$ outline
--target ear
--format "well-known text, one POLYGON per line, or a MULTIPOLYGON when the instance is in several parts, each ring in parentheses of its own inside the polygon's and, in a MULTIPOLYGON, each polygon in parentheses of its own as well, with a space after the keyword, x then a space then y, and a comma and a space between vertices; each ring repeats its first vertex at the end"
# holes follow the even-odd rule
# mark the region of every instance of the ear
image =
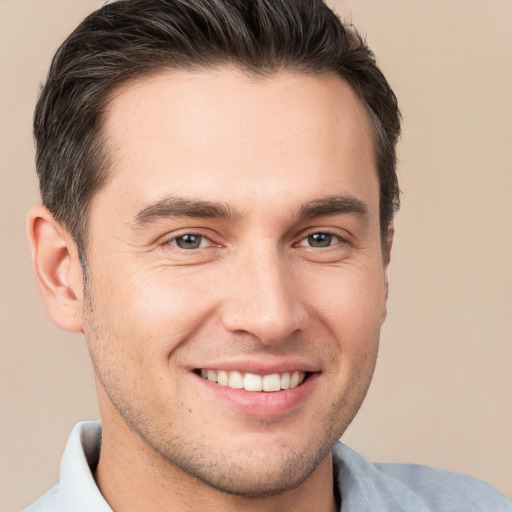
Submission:
POLYGON ((383 249, 383 254, 384 264, 386 275, 386 282, 388 282, 388 268, 390 263, 391 257, 391 251, 393 243, 394 235, 394 223, 390 222, 387 228, 385 237, 385 243, 383 249))
POLYGON ((387 301, 389 293, 389 282, 388 273, 391 256, 391 251, 393 242, 394 234, 394 227, 393 223, 389 223, 387 229, 385 237, 382 248, 383 265, 384 275, 384 308, 382 318, 382 324, 385 320, 387 315, 387 301))
POLYGON ((32 253, 33 267, 38 287, 44 301, 51 320, 61 329, 73 332, 82 332, 83 276, 76 245, 68 232, 43 205, 37 205, 30 210, 27 217, 27 233, 32 253))

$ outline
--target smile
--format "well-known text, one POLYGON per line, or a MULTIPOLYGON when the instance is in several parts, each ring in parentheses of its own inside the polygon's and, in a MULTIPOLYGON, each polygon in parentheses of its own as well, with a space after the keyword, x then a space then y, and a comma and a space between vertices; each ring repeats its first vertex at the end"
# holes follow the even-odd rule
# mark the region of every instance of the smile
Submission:
POLYGON ((243 389, 250 392, 275 392, 295 388, 302 384, 307 376, 307 373, 300 371, 266 374, 268 375, 260 375, 246 372, 206 369, 202 369, 198 372, 202 378, 222 386, 234 389, 243 389))

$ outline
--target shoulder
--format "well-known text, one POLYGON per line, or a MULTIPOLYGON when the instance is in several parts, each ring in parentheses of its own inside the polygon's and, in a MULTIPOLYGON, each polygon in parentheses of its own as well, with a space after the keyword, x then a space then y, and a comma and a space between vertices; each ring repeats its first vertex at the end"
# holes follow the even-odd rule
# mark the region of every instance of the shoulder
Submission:
POLYGON ((389 481, 394 480, 406 486, 416 493, 421 495, 426 504, 433 510, 444 510, 452 512, 486 511, 499 512, 507 512, 512 511, 512 502, 496 489, 488 484, 475 478, 453 472, 436 469, 431 467, 413 464, 383 464, 375 464, 375 466, 389 481))
POLYGON ((372 464, 359 454, 338 442, 333 452, 334 463, 341 495, 349 497, 354 503, 364 495, 369 507, 362 510, 372 510, 372 507, 381 507, 377 510, 427 512, 512 512, 512 502, 493 487, 477 479, 451 472, 420 465, 387 463, 372 464))

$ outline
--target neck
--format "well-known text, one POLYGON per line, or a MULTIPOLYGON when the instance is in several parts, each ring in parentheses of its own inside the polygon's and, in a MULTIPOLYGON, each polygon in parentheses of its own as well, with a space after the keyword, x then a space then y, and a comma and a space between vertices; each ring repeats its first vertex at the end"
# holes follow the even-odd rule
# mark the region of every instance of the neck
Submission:
POLYGON ((147 512, 160 512, 164 510, 174 510, 184 512, 201 510, 205 512, 223 510, 227 512, 309 512, 313 510, 320 512, 333 512, 337 511, 333 490, 332 456, 329 454, 303 483, 296 488, 277 495, 261 497, 239 496, 216 490, 177 468, 154 452, 138 435, 127 429, 109 428, 108 422, 104 422, 101 454, 95 477, 98 487, 113 510, 120 512, 133 512, 143 510, 147 512))

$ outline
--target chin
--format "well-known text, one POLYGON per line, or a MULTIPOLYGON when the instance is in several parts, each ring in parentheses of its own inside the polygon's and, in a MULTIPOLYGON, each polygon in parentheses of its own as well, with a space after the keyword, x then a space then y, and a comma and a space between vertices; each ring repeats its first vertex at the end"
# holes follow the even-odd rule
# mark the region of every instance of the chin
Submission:
POLYGON ((272 456, 272 452, 266 452, 265 456, 262 456, 260 446, 259 457, 253 457, 252 453, 248 452, 238 457, 231 457, 230 461, 225 459, 221 462, 211 460, 205 463, 191 467, 180 467, 186 472, 197 480, 221 492, 241 497, 263 498, 282 494, 297 488, 306 481, 330 452, 330 448, 324 450, 320 453, 291 452, 283 456, 272 456))
POLYGON ((327 458, 339 436, 337 432, 331 432, 329 436, 321 435, 315 436, 308 440, 295 438, 296 442, 279 436, 246 436, 242 443, 232 440, 227 444, 225 439, 217 439, 217 443, 212 443, 212 438, 196 438, 192 445, 190 439, 174 439, 170 442, 162 443, 163 437, 156 443, 150 443, 164 461, 171 466, 171 472, 176 469, 192 477, 196 481, 222 492, 235 496, 261 498, 279 495, 295 489, 308 480, 322 462, 327 458))

